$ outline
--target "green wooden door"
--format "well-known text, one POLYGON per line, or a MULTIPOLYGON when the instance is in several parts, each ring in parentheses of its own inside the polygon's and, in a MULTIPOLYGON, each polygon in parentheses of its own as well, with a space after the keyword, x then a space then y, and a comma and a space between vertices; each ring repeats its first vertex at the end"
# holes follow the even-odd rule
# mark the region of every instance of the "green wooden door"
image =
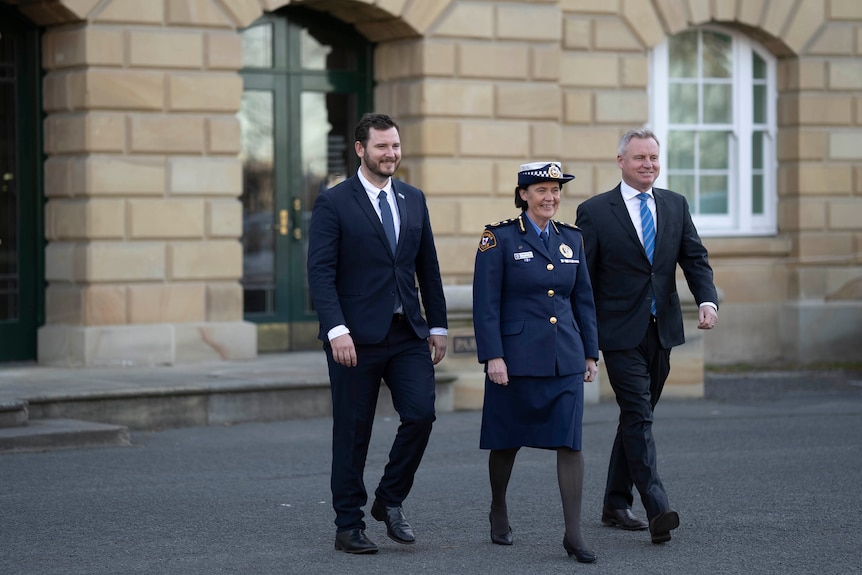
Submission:
POLYGON ((244 302, 246 319, 258 323, 260 351, 298 349, 316 347, 317 318, 311 304, 306 277, 307 229, 314 200, 320 191, 351 175, 359 166, 353 148, 353 130, 360 115, 369 109, 372 91, 371 46, 354 29, 321 13, 299 9, 289 9, 263 17, 243 32, 244 95, 240 114, 244 176, 243 196, 244 302))
POLYGON ((36 331, 41 322, 43 262, 42 237, 41 183, 37 165, 40 146, 39 130, 38 35, 35 29, 9 9, 0 7, 0 362, 32 360, 36 358, 36 331))

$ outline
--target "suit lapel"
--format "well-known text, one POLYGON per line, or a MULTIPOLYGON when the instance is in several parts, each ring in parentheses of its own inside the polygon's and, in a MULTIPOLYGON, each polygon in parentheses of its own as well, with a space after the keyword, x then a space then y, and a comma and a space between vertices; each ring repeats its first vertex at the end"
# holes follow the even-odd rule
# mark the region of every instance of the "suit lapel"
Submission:
POLYGON ((667 200, 663 190, 659 189, 653 188, 653 193, 656 204, 656 239, 654 255, 654 260, 659 256, 661 243, 670 220, 669 208, 667 200))
POLYGON ((372 203, 368 196, 368 194, 359 179, 358 175, 353 175, 353 187, 354 197, 363 213, 368 218, 369 222, 376 231, 386 252, 391 254, 388 241, 379 216, 378 216, 372 203))
POLYGON ((624 200, 621 192, 621 188, 618 184, 610 201, 611 207, 611 211, 625 231, 630 240, 635 244, 644 258, 648 260, 644 247, 639 238, 624 200))
POLYGON ((396 187, 396 181, 393 177, 391 188, 392 193, 395 194, 395 199, 397 204, 399 215, 399 227, 398 240, 396 248, 396 256, 401 249, 402 241, 406 227, 405 222, 408 216, 406 197, 396 187))

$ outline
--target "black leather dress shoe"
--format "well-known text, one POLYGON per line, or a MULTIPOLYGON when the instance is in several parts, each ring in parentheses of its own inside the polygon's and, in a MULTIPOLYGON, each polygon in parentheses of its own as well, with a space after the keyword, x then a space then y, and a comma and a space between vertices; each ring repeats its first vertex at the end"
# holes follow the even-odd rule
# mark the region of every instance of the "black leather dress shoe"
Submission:
POLYGON ((627 508, 623 509, 610 509, 604 508, 602 512, 602 523, 608 526, 617 527, 624 530, 643 530, 648 528, 648 523, 634 515, 631 510, 627 508))
POLYGON ((371 514, 376 520, 385 522, 387 529, 387 535, 393 540, 402 544, 411 544, 415 543, 415 537, 412 528, 405 517, 401 506, 387 507, 383 505, 376 498, 371 509, 371 514))
POLYGON ((597 557, 593 551, 585 548, 577 548, 571 545, 564 536, 563 545, 569 557, 574 556, 578 562, 585 563, 592 563, 596 561, 597 557))
POLYGON ((338 532, 335 539, 335 550, 343 551, 347 553, 358 554, 370 554, 377 553, 378 548, 365 534, 363 529, 354 529, 338 532))
POLYGON ((679 517, 676 511, 668 510, 657 515, 650 520, 649 527, 651 535, 651 539, 652 543, 657 544, 664 543, 671 540, 671 531, 679 526, 679 517))
POLYGON ((489 513, 489 520, 491 524, 490 537, 493 543, 499 545, 507 545, 505 546, 513 545, 513 535, 511 527, 508 528, 508 532, 501 534, 495 533, 494 528, 493 521, 491 513, 489 513))

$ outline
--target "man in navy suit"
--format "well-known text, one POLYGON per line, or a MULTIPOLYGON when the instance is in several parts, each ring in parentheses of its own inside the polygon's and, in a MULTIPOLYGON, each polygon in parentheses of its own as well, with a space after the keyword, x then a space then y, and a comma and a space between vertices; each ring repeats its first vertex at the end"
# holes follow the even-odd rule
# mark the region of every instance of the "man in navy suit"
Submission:
POLYGON ((683 321, 675 275, 678 264, 699 306, 699 329, 713 329, 717 320, 717 296, 707 252, 693 224, 685 196, 652 186, 659 174, 659 142, 652 132, 642 129, 627 132, 620 141, 617 159, 623 179, 616 188, 582 202, 577 211, 577 223, 583 234, 587 261, 595 299, 600 347, 620 411, 619 424, 610 459, 602 516, 603 524, 630 530, 650 529, 652 543, 664 543, 671 539, 670 531, 679 526, 679 515, 670 507, 667 494, 657 472, 655 447, 652 431, 653 413, 670 370, 669 360, 671 348, 684 343, 683 321), (648 517, 648 523, 634 516, 631 511, 633 485, 637 488, 648 517))
POLYGON ((424 194, 418 189, 391 178, 401 162, 399 127, 391 117, 381 114, 365 114, 355 129, 355 152, 362 162, 356 175, 320 194, 314 204, 309 232, 308 281, 320 323, 320 336, 327 356, 333 405, 333 451, 331 482, 336 528, 335 549, 351 553, 375 553, 378 547, 366 536, 362 508, 368 501, 363 475, 381 379, 387 384, 401 421, 370 512, 374 518, 386 524, 388 537, 401 544, 415 543, 414 533, 403 512, 402 503, 409 493, 429 438, 434 419, 435 386, 434 365, 443 359, 447 344, 447 314, 438 261, 424 194), (421 314, 419 293, 428 321, 421 314))

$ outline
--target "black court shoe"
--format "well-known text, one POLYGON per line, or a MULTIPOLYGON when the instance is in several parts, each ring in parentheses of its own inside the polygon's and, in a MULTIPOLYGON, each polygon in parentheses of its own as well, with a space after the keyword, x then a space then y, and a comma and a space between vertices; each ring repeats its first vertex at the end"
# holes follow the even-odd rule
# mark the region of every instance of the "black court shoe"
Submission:
POLYGON ((493 523, 492 516, 489 512, 489 521, 491 525, 490 534, 491 541, 495 544, 500 545, 506 545, 508 546, 513 545, 513 536, 511 527, 509 527, 508 532, 504 534, 499 534, 495 533, 493 523))
POLYGON ((574 548, 564 536, 563 545, 569 557, 574 556, 577 561, 583 563, 592 563, 596 561, 597 557, 595 553, 588 549, 582 548, 574 548))

